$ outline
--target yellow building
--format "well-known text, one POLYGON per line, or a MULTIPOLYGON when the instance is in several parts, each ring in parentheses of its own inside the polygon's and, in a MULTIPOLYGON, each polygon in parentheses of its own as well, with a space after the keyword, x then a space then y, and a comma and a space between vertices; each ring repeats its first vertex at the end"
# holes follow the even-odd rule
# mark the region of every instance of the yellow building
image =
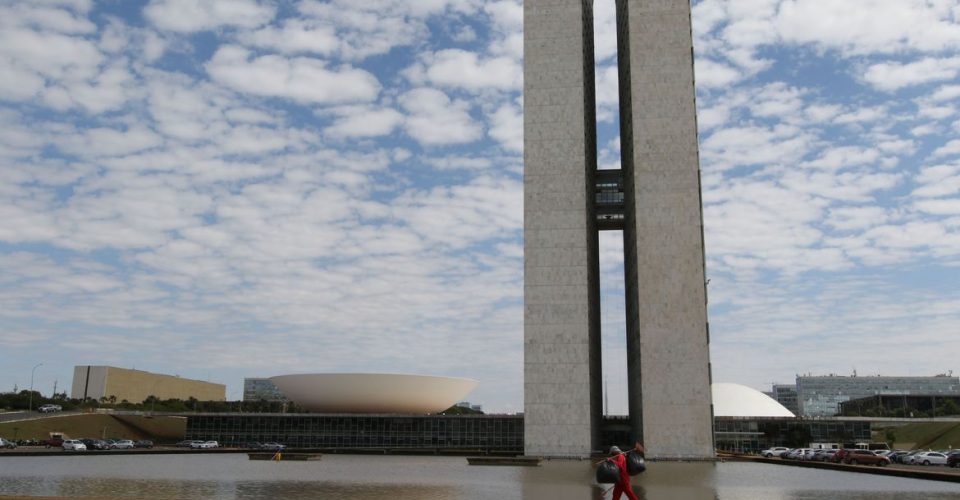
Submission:
POLYGON ((201 401, 225 401, 226 385, 182 378, 175 376, 107 366, 94 366, 84 365, 75 367, 71 394, 71 398, 80 399, 92 398, 99 401, 103 398, 115 397, 116 402, 127 401, 133 403, 143 402, 148 396, 153 395, 160 399, 175 399, 186 400, 192 397, 201 401))

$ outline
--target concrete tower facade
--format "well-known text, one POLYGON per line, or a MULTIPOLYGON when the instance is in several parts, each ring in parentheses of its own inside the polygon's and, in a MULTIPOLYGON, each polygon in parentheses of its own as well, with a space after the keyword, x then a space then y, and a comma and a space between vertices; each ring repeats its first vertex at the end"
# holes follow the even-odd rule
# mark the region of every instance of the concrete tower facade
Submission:
POLYGON ((624 237, 629 408, 632 434, 646 444, 650 457, 679 458, 709 457, 714 455, 702 221, 689 0, 617 0, 622 170, 596 171, 596 156, 592 0, 528 0, 524 1, 525 265, 525 445, 528 455, 583 456, 599 449, 602 412, 599 311, 598 230, 621 229, 624 237))

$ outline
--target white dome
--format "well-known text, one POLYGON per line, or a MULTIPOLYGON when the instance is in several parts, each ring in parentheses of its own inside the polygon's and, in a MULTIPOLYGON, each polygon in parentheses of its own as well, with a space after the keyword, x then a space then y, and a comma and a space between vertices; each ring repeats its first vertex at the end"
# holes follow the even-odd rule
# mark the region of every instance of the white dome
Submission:
POLYGON ((759 391, 743 385, 731 383, 713 383, 712 388, 712 397, 714 409, 714 416, 725 417, 796 417, 793 413, 775 400, 759 391))
POLYGON ((329 373, 325 374, 301 374, 270 377, 271 381, 291 400, 311 411, 325 413, 391 413, 414 414, 436 413, 447 409, 459 401, 478 385, 478 381, 462 378, 396 374, 359 374, 329 373))

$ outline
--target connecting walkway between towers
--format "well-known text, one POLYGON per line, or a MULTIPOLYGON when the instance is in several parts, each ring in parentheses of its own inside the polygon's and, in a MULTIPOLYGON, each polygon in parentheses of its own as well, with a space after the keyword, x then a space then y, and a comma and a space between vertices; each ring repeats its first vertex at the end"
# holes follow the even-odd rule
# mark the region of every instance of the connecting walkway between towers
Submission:
POLYGON ((605 169, 596 171, 595 184, 595 195, 597 226, 598 230, 624 230, 624 187, 621 169, 605 169))

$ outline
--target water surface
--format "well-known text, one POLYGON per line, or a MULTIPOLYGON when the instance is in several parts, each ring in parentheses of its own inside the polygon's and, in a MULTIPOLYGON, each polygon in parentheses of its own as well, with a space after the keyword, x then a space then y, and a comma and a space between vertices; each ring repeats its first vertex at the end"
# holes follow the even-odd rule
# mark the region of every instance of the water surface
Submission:
MULTIPOLYGON (((249 461, 245 455, 178 455, 39 457, 0 457, 0 495, 89 496, 141 499, 217 499, 351 499, 382 498, 403 500, 506 499, 594 500, 611 497, 606 486, 593 484, 593 470, 590 461, 547 461, 540 467, 512 467, 468 466, 465 458, 361 455, 325 455, 320 462, 279 462, 249 461)), ((726 463, 651 463, 646 473, 634 478, 634 489, 642 500, 827 500, 960 499, 960 484, 763 464, 730 462, 726 463)))

